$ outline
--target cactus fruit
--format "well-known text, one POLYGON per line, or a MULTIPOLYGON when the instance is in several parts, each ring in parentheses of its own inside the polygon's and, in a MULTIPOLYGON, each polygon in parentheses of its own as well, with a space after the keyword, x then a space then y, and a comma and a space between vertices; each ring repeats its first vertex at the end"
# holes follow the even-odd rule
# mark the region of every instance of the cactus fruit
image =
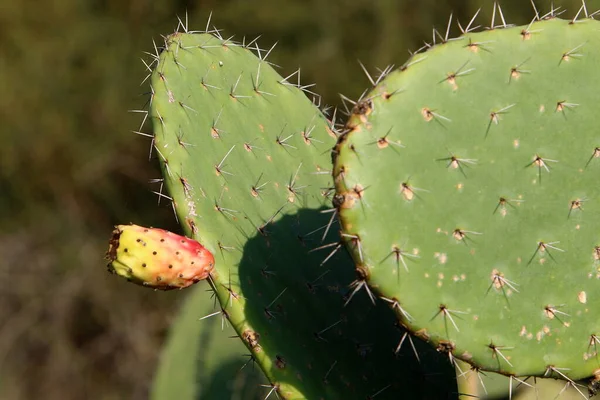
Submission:
POLYGON ((209 251, 196 241, 165 230, 154 228, 147 228, 131 224, 131 225, 116 225, 109 243, 109 249, 107 253, 109 271, 121 276, 134 283, 156 289, 167 290, 187 287, 209 277, 214 268, 214 257, 209 251))
POLYGON ((305 87, 280 77, 265 59, 268 51, 257 50, 258 58, 249 49, 255 42, 245 45, 221 38, 216 33, 179 33, 167 36, 164 47, 156 57, 151 80, 152 94, 150 112, 154 128, 153 144, 163 171, 164 184, 186 235, 198 239, 215 255, 215 269, 209 281, 220 303, 220 315, 231 324, 269 380, 268 395, 274 392, 282 399, 363 398, 377 394, 377 399, 397 398, 403 392, 416 399, 440 398, 456 392, 456 383, 452 366, 433 349, 422 343, 413 343, 421 361, 419 365, 405 332, 394 325, 393 313, 382 304, 374 306, 368 297, 354 296, 346 290, 352 280, 352 262, 344 251, 328 253, 341 248, 335 227, 330 229, 333 214, 330 206, 332 191, 330 150, 336 140, 328 121, 302 91, 305 87), (406 343, 395 353, 399 341, 406 343))
POLYGON ((546 376, 574 381, 599 373, 600 364, 600 236, 599 133, 600 23, 590 19, 565 21, 548 16, 526 26, 465 33, 459 38, 441 43, 414 57, 398 71, 389 74, 357 106, 336 146, 334 173, 343 236, 359 271, 359 281, 396 305, 397 317, 406 328, 451 356, 468 361, 477 370, 495 371, 510 376, 546 376))

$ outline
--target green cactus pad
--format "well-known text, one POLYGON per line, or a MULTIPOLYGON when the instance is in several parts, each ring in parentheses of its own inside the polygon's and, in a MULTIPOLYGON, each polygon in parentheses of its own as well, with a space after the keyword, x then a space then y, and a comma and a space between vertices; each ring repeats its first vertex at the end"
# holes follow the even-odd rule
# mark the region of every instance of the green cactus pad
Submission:
POLYGON ((479 369, 519 376, 548 376, 573 380, 591 376, 600 368, 600 175, 600 23, 592 20, 566 21, 552 18, 526 26, 469 33, 413 57, 403 68, 391 74, 357 105, 337 146, 334 173, 344 236, 362 278, 381 296, 398 301, 397 314, 403 324, 417 335, 479 369))
POLYGON ((151 115, 154 126, 154 145, 163 170, 164 182, 180 222, 187 234, 200 242, 216 256, 212 284, 221 306, 221 316, 229 321, 271 383, 264 391, 266 395, 289 399, 365 398, 377 394, 377 399, 397 398, 410 383, 410 398, 444 398, 457 394, 452 367, 432 349, 419 347, 422 364, 418 363, 407 342, 397 355, 394 351, 404 334, 394 326, 395 318, 385 306, 374 307, 367 298, 358 296, 345 308, 347 288, 353 279, 350 258, 340 250, 325 265, 321 265, 327 253, 312 250, 332 241, 337 242, 335 229, 327 229, 332 213, 324 213, 331 201, 332 187, 330 149, 335 141, 327 121, 298 86, 282 79, 264 59, 266 51, 258 51, 261 57, 257 57, 245 46, 207 34, 176 33, 167 37, 165 47, 157 57, 152 77, 151 115))
POLYGON ((171 327, 169 337, 162 351, 152 386, 151 400, 177 399, 183 400, 221 399, 226 400, 254 400, 265 399, 260 384, 269 384, 260 370, 250 365, 248 357, 244 357, 245 347, 230 327, 224 327, 221 320, 217 318, 198 319, 214 311, 207 284, 201 283, 188 295, 171 327))

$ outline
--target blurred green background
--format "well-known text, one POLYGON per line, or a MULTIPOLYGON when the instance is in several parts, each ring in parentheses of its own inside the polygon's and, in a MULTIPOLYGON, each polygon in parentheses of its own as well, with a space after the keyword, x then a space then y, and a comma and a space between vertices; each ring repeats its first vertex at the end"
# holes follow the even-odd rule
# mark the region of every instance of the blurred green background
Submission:
MULTIPOLYGON (((356 60, 361 60, 373 73, 389 64, 402 65, 409 53, 431 40, 433 25, 444 31, 451 11, 465 26, 479 7, 483 7, 478 22, 489 26, 494 2, 469 0, 209 0, 203 1, 95 0, 0 1, 0 141, 0 229, 0 399, 146 399, 160 351, 185 292, 162 293, 141 289, 107 274, 103 257, 113 224, 131 222, 179 231, 168 204, 158 205, 153 191, 159 188, 148 181, 159 176, 155 160, 148 160, 150 140, 130 132, 139 128, 141 115, 126 111, 144 107, 148 87, 140 84, 147 72, 140 60, 152 48, 152 37, 161 43, 161 34, 171 33, 177 25, 177 14, 184 19, 187 9, 190 29, 203 29, 212 10, 212 23, 224 30, 222 35, 252 38, 262 34, 259 43, 266 49, 279 42, 269 60, 280 66, 284 77, 301 65, 303 83, 316 83, 316 91, 323 95, 323 104, 340 105, 338 93, 357 99, 368 83, 356 60)), ((504 0, 501 7, 508 23, 527 24, 534 15, 529 0, 504 0)), ((581 5, 580 0, 554 1, 554 6, 567 9, 565 16, 573 17, 581 5)), ((550 11, 550 1, 535 0, 542 13, 550 11)), ((600 0, 587 0, 589 12, 600 7, 600 0)), ((459 33, 454 23, 451 33, 459 33)))

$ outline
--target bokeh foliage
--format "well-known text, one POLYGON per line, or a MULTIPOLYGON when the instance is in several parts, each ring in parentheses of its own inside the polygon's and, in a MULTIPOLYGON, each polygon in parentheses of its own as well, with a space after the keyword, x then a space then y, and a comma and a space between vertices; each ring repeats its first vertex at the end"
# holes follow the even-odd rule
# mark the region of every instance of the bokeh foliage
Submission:
MULTIPOLYGON (((211 10, 214 24, 224 30, 223 36, 258 37, 265 48, 279 42, 270 60, 280 66, 284 77, 301 65, 303 82, 315 82, 325 104, 339 104, 338 92, 355 99, 368 84, 356 60, 361 59, 372 71, 390 64, 401 65, 412 51, 431 39, 433 25, 444 31, 451 10, 464 25, 481 5, 481 20, 490 20, 493 1, 381 0, 370 2, 355 0, 218 0, 197 1, 103 0, 24 1, 3 1, 0 10, 0 138, 5 145, 0 148, 0 314, 0 397, 10 399, 146 398, 165 334, 185 293, 156 293, 129 285, 106 274, 102 257, 113 224, 131 221, 178 231, 169 204, 157 205, 156 186, 147 182, 159 175, 154 161, 148 162, 149 140, 129 132, 138 129, 141 117, 126 111, 143 107, 147 85, 139 85, 147 73, 139 59, 152 49, 152 37, 161 42, 160 34, 171 32, 177 24, 176 15, 188 14, 190 27, 204 27, 211 10)), ((510 23, 526 24, 533 15, 528 0, 503 0, 504 15, 510 23)), ((574 14, 581 4, 580 0, 554 1, 574 14)), ((550 9, 550 2, 538 0, 538 7, 545 12, 550 9)), ((588 0, 589 10, 599 8, 598 0, 588 0)))

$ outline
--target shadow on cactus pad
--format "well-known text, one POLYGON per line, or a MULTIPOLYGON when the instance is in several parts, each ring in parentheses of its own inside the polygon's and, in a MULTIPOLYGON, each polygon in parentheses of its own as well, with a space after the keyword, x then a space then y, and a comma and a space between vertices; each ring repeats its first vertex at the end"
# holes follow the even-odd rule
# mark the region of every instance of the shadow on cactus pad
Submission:
POLYGON ((354 279, 350 257, 343 251, 336 252, 325 265, 320 265, 327 254, 312 251, 320 242, 320 237, 306 236, 308 229, 323 225, 323 214, 318 210, 301 209, 294 215, 288 215, 269 226, 268 235, 250 238, 244 248, 239 270, 242 291, 248 296, 247 321, 254 331, 244 333, 242 338, 258 352, 276 355, 273 363, 279 371, 279 383, 303 382, 304 396, 311 399, 327 398, 390 399, 403 395, 413 399, 455 399, 457 391, 454 370, 446 358, 420 340, 412 338, 396 325, 393 311, 378 299, 373 304, 367 292, 359 289, 355 294, 349 287, 354 279), (277 259, 277 264, 269 262, 277 259))

